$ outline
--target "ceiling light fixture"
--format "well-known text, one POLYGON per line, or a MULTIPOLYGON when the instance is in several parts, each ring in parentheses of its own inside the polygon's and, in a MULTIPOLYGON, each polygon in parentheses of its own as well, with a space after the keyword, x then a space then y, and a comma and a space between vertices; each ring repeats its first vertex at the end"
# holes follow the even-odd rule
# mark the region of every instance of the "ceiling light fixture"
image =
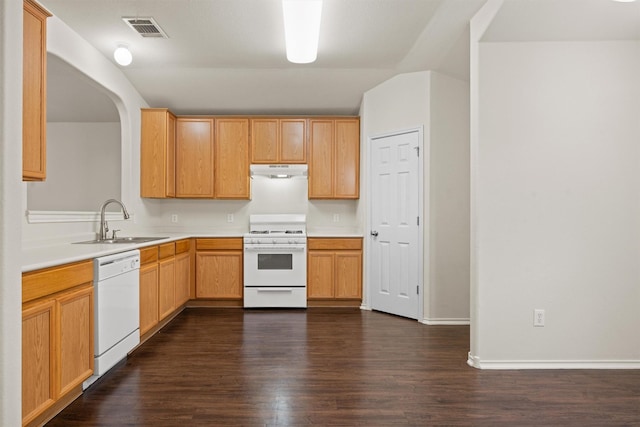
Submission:
POLYGON ((116 62, 122 66, 127 66, 131 64, 132 60, 132 55, 127 46, 123 45, 118 45, 114 52, 114 58, 116 62))
POLYGON ((305 64, 314 62, 317 57, 319 35, 322 7, 322 0, 282 0, 285 31, 286 52, 288 61, 295 63, 305 64))

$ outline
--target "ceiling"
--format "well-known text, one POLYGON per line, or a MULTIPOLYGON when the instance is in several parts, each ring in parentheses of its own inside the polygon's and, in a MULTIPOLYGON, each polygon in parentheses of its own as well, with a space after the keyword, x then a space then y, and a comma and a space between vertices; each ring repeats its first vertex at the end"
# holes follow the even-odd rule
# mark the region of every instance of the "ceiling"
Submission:
MULTIPOLYGON (((179 114, 357 114, 364 92, 397 74, 411 71, 434 70, 462 79, 468 79, 469 60, 468 25, 470 19, 487 0, 324 0, 318 58, 315 63, 303 65, 286 62, 281 0, 40 0, 43 5, 110 59, 117 43, 127 43, 135 59, 129 67, 122 67, 123 72, 151 107, 167 107, 179 114), (125 24, 121 17, 146 17, 152 16, 170 38, 166 39, 143 38, 125 24)), ((547 40, 597 40, 640 39, 640 3, 618 3, 607 0, 507 0, 483 39, 489 42, 547 40)), ((50 60, 49 79, 61 85, 58 96, 53 95, 49 116, 62 118, 66 113, 57 113, 58 99, 70 93, 63 87, 73 85, 73 79, 58 76, 69 66, 50 60)), ((86 120, 103 121, 115 113, 103 111, 96 97, 82 108, 86 120)), ((75 88, 78 100, 95 87, 85 80, 82 89, 75 88)))

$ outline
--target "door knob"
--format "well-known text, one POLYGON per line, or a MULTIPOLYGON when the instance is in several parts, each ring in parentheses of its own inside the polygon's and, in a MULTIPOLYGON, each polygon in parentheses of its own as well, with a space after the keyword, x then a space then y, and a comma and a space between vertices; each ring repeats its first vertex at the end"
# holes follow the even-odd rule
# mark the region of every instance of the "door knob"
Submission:
POLYGON ((378 232, 374 230, 375 231, 371 231, 370 234, 375 237, 377 237, 379 233, 378 232))

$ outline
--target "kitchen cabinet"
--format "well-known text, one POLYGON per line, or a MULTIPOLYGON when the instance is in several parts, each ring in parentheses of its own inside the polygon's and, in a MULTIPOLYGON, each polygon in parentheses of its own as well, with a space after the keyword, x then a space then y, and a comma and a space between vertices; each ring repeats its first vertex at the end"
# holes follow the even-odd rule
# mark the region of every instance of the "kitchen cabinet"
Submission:
POLYGON ((241 300, 243 296, 243 243, 242 238, 212 238, 208 239, 196 239, 196 298, 201 299, 241 300))
POLYGON ((141 109, 141 152, 140 175, 140 197, 157 198, 170 198, 175 197, 176 185, 175 180, 176 166, 175 162, 176 138, 176 117, 167 108, 141 109))
POLYGON ((159 320, 158 310, 159 302, 158 282, 159 278, 158 255, 158 250, 157 246, 140 249, 140 258, 141 262, 140 271, 140 335, 143 335, 157 325, 159 320))
POLYGON ((250 199, 249 156, 249 118, 215 118, 216 131, 214 180, 215 186, 215 197, 227 199, 250 199))
POLYGON ((336 119, 328 118, 309 119, 309 188, 308 195, 309 199, 359 199, 359 179, 360 143, 359 118, 336 119))
POLYGON ((306 142, 307 138, 306 134, 307 120, 303 118, 266 118, 255 118, 251 119, 251 163, 276 164, 286 164, 307 163, 306 148, 306 142))
POLYGON ((47 71, 46 60, 46 21, 50 14, 33 0, 24 0, 23 5, 23 123, 22 129, 23 157, 23 181, 44 181, 46 177, 46 75, 47 71))
POLYGON ((362 238, 308 238, 307 282, 308 300, 353 300, 358 305, 362 297, 362 238))
POLYGON ((190 240, 183 240, 176 243, 175 270, 175 301, 176 307, 179 307, 186 303, 190 298, 191 280, 191 255, 189 251, 190 247, 190 240))
POLYGON ((158 250, 159 255, 158 268, 158 320, 161 321, 174 311, 176 307, 175 296, 176 289, 175 274, 175 242, 159 245, 158 250))
POLYGON ((176 125, 176 197, 187 198, 214 198, 214 183, 214 118, 189 118, 177 117, 176 125))
POLYGON ((81 386, 82 382, 92 375, 94 359, 93 261, 85 261, 27 273, 22 276, 23 295, 22 328, 22 411, 23 425, 31 423, 75 389, 81 386))

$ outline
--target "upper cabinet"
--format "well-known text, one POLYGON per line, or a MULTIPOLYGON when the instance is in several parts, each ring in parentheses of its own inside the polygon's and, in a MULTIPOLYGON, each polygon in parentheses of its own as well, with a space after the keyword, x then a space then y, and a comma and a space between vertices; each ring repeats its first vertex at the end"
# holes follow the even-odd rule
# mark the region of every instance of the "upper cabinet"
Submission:
POLYGON ((44 181, 46 177, 46 43, 46 19, 51 15, 33 0, 25 0, 23 4, 24 11, 23 16, 23 181, 44 181))
POLYGON ((360 141, 359 118, 337 119, 319 119, 309 119, 309 199, 359 199, 359 177, 360 141))
POLYGON ((307 163, 306 146, 307 135, 306 137, 307 120, 303 118, 255 118, 251 120, 251 163, 278 164, 307 163))
POLYGON ((215 124, 216 128, 214 181, 215 185, 215 197, 229 199, 250 199, 249 166, 249 118, 215 118, 215 124))
POLYGON ((175 155, 176 117, 166 109, 141 109, 141 140, 140 193, 141 197, 160 198, 175 197, 175 155))
POLYGON ((176 197, 189 198, 214 198, 214 120, 210 118, 185 118, 179 117, 176 122, 176 197))

